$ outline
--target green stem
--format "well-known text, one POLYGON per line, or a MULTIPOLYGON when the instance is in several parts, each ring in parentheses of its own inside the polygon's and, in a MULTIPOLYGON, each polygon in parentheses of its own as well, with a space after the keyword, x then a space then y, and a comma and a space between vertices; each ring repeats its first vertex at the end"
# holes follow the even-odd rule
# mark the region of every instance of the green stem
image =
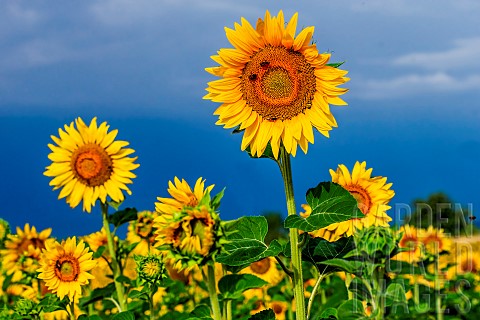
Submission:
POLYGON ((149 296, 150 313, 150 320, 154 320, 155 319, 154 310, 153 297, 155 293, 152 291, 149 296))
POLYGON ((311 318, 310 317, 311 312, 311 308, 313 304, 314 299, 321 282, 323 279, 325 275, 324 274, 320 274, 312 290, 309 300, 307 308, 307 319, 311 318))
POLYGON ((226 319, 228 320, 232 320, 232 300, 229 300, 225 303, 227 303, 226 308, 226 319))
POLYGON ((376 320, 380 320, 384 318, 385 305, 384 288, 384 270, 382 267, 378 267, 374 272, 373 277, 375 288, 374 287, 375 293, 374 291, 375 296, 374 300, 376 301, 376 308, 377 306, 376 315, 376 320))
POLYGON ((69 309, 69 316, 71 320, 75 320, 75 316, 74 303, 74 299, 71 299, 71 300, 68 305, 69 309))
POLYGON ((221 320, 221 312, 218 298, 216 288, 215 271, 213 266, 209 264, 208 267, 208 273, 206 277, 208 279, 205 279, 205 275, 203 272, 205 282, 207 282, 207 285, 210 298, 213 315, 213 319, 216 320, 221 320))
MULTIPOLYGON (((295 228, 290 228, 289 233, 291 248, 291 254, 293 274, 292 282, 293 280, 294 297, 296 305, 296 320, 305 320, 306 318, 304 293, 303 282, 302 267, 301 252, 298 247, 298 230, 295 228)), ((290 159, 290 156, 282 144, 280 151, 280 157, 277 162, 280 168, 280 169, 284 183, 288 216, 297 214, 294 196, 292 175, 290 159)))
POLYGON ((439 267, 439 257, 438 250, 436 250, 434 265, 434 281, 436 308, 436 319, 439 320, 443 320, 443 311, 442 304, 441 289, 439 275, 440 274, 439 267))
POLYGON ((126 303, 123 284, 119 282, 118 283, 117 279, 121 274, 115 252, 114 245, 114 240, 111 232, 110 231, 110 226, 108 220, 108 203, 101 203, 103 222, 103 226, 105 230, 107 237, 107 243, 110 256, 112 260, 111 267, 112 265, 112 270, 114 278, 114 282, 119 302, 120 309, 119 312, 126 311, 127 309, 125 303, 126 303))

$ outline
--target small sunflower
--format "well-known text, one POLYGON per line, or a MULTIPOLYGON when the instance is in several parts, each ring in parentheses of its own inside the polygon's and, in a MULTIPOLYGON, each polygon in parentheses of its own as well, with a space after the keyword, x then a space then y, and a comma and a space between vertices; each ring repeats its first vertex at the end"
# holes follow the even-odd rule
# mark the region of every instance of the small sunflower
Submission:
POLYGON ((418 231, 415 227, 408 225, 404 225, 397 231, 403 235, 399 242, 399 247, 409 250, 398 253, 393 259, 413 263, 420 261, 422 258, 422 250, 421 248, 422 244, 421 240, 418 236, 418 231))
POLYGON ((156 209, 159 215, 154 221, 154 228, 156 228, 156 246, 165 253, 167 254, 166 258, 174 261, 174 267, 178 270, 190 270, 198 264, 202 265, 205 260, 214 253, 217 248, 216 241, 218 237, 219 223, 219 217, 212 207, 210 197, 210 191, 214 185, 204 188, 204 181, 200 177, 196 183, 193 191, 185 181, 175 178, 175 186, 170 181, 168 191, 172 196, 172 198, 158 198, 159 202, 155 204, 156 209))
POLYGON ((145 282, 153 284, 158 284, 163 279, 167 277, 165 265, 161 256, 154 255, 150 255, 146 256, 135 255, 134 259, 136 263, 136 268, 139 278, 145 282))
POLYGON ((267 303, 266 307, 273 310, 275 317, 276 320, 284 320, 286 319, 286 315, 288 308, 288 304, 286 303, 288 302, 275 300, 268 303, 267 303))
MULTIPOLYGON (((356 229, 361 229, 373 226, 388 226, 388 222, 392 220, 385 212, 392 207, 387 205, 394 195, 394 191, 390 189, 392 183, 386 183, 387 178, 379 176, 372 177, 372 168, 366 170, 366 162, 361 163, 357 161, 351 174, 344 164, 339 165, 336 171, 330 170, 331 177, 333 182, 337 183, 350 192, 350 193, 357 201, 358 207, 365 216, 362 218, 356 218, 341 222, 332 224, 324 228, 309 233, 315 237, 321 237, 329 241, 335 241, 344 236, 352 236, 356 229)), ((305 212, 300 214, 305 217, 311 215, 311 208, 307 205, 303 205, 305 212)))
POLYGON ((437 229, 430 225, 427 230, 422 230, 424 229, 419 230, 419 237, 423 244, 425 249, 426 253, 433 254, 438 254, 443 251, 450 251, 452 246, 452 240, 445 234, 443 229, 437 229))
POLYGON ((130 143, 123 141, 115 141, 118 130, 108 132, 109 126, 105 121, 97 127, 97 121, 94 117, 88 127, 80 117, 68 126, 64 125, 64 131, 59 128, 59 138, 52 135, 52 140, 58 145, 48 144, 52 152, 48 156, 52 163, 43 174, 53 178, 50 183, 54 190, 62 188, 59 195, 59 199, 66 197, 66 202, 74 209, 83 199, 83 210, 91 213, 91 207, 95 205, 96 200, 100 199, 104 204, 109 196, 114 202, 120 202, 124 200, 123 190, 130 195, 131 191, 126 185, 132 183, 131 179, 137 177, 131 171, 140 166, 134 162, 137 158, 127 157, 135 151, 126 147, 130 143))
POLYGON ((133 243, 137 243, 136 247, 131 251, 135 254, 146 256, 150 253, 158 253, 156 249, 153 247, 155 240, 155 234, 154 221, 157 216, 158 218, 158 213, 146 210, 137 213, 138 218, 130 222, 128 226, 128 230, 126 238, 126 241, 131 244, 133 243))
POLYGON ((81 239, 77 245, 76 237, 71 237, 61 244, 53 239, 46 242, 46 247, 43 251, 43 257, 40 263, 41 267, 36 271, 40 272, 37 278, 45 280, 46 286, 62 300, 65 295, 69 297, 70 301, 81 296, 81 286, 86 285, 93 276, 88 272, 96 266, 97 262, 92 259, 92 253, 89 249, 85 247, 85 243, 81 239))
POLYGON ((25 224, 23 231, 20 227, 16 227, 16 234, 8 234, 5 243, 5 249, 0 250, 0 255, 2 258, 2 268, 7 271, 8 275, 14 274, 12 280, 14 282, 21 280, 23 272, 30 273, 35 273, 40 259, 42 249, 45 248, 45 243, 50 236, 52 229, 48 228, 38 233, 34 225, 30 227, 29 223, 25 224))
POLYGON ((254 275, 268 282, 272 286, 277 285, 283 278, 283 274, 277 267, 277 263, 274 257, 267 257, 251 264, 247 267, 242 270, 241 273, 245 273, 254 275))
POLYGON ((181 210, 186 206, 195 207, 203 197, 213 189, 214 185, 211 185, 205 188, 205 180, 198 178, 193 189, 193 191, 189 185, 184 179, 180 180, 176 177, 174 177, 174 183, 171 181, 168 182, 168 193, 172 196, 169 198, 157 197, 158 202, 155 205, 156 211, 160 214, 166 214, 170 215, 181 210))
POLYGON ((217 54, 211 57, 219 66, 205 69, 209 73, 222 78, 208 83, 207 94, 204 98, 223 104, 213 113, 220 117, 216 124, 229 128, 239 127, 244 132, 241 149, 245 150, 249 145, 253 155, 262 156, 269 142, 276 159, 282 143, 285 147, 286 151, 292 155, 296 154, 298 144, 306 154, 309 144, 314 142, 313 127, 328 137, 331 129, 337 125, 328 105, 347 105, 339 96, 349 90, 337 87, 348 81, 347 72, 327 65, 331 54, 318 52, 316 45, 311 43, 314 30, 314 26, 306 27, 296 36, 298 13, 294 14, 288 23, 285 23, 283 12, 279 11, 278 16, 271 16, 267 10, 264 19, 258 19, 255 29, 246 19, 241 18, 241 24, 235 23, 234 29, 225 28, 227 37, 234 48, 220 49, 217 54))

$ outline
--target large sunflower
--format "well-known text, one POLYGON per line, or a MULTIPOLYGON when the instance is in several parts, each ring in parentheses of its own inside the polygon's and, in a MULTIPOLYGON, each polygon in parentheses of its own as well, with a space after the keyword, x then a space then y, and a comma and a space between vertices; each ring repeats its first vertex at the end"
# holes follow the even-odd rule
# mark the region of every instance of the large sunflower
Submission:
MULTIPOLYGON (((339 184, 347 190, 357 201, 358 207, 365 216, 362 218, 357 218, 337 223, 334 223, 324 228, 311 232, 314 237, 321 237, 329 241, 335 241, 344 236, 351 236, 356 229, 361 229, 373 226, 388 226, 388 222, 392 220, 385 212, 392 207, 387 205, 390 200, 394 195, 394 191, 390 189, 392 183, 386 183, 387 178, 379 176, 372 177, 372 168, 366 170, 366 162, 361 163, 357 161, 351 174, 344 164, 339 165, 336 171, 330 170, 332 181, 339 184)), ((308 216, 311 210, 309 206, 303 205, 306 212, 301 215, 308 216)))
POLYGON ((347 105, 338 96, 345 93, 348 89, 337 87, 347 81, 346 71, 327 65, 331 54, 318 52, 316 45, 311 43, 314 27, 306 27, 295 37, 298 14, 294 14, 286 25, 282 10, 273 18, 267 10, 264 20, 258 19, 255 29, 246 19, 241 18, 241 24, 235 23, 234 29, 225 28, 227 37, 234 48, 220 49, 217 54, 211 57, 219 66, 205 69, 209 73, 222 78, 208 83, 207 94, 204 98, 223 104, 213 113, 219 116, 217 124, 229 128, 239 127, 244 132, 241 149, 245 150, 249 145, 253 155, 262 156, 269 141, 274 155, 278 157, 279 148, 282 142, 288 153, 295 155, 298 144, 306 154, 309 144, 314 142, 313 127, 328 137, 331 129, 337 125, 328 105, 347 105))
POLYGON ((92 259, 92 254, 81 239, 77 245, 76 237, 68 238, 62 245, 52 239, 46 242, 46 247, 43 251, 43 257, 41 263, 41 267, 36 271, 40 272, 37 278, 45 280, 47 287, 61 299, 67 295, 72 302, 75 296, 77 298, 81 296, 81 286, 86 285, 93 276, 88 272, 96 266, 97 262, 92 259))
POLYGON ((123 141, 115 141, 118 130, 108 132, 109 126, 105 121, 97 127, 97 121, 94 117, 88 127, 81 118, 77 118, 70 126, 64 125, 64 131, 59 128, 59 138, 52 135, 52 140, 58 145, 48 144, 52 152, 48 157, 53 163, 46 168, 45 175, 53 178, 50 183, 54 190, 61 188, 59 199, 66 197, 66 202, 74 209, 83 199, 83 210, 89 212, 98 198, 105 204, 108 195, 113 201, 120 202, 125 199, 122 190, 130 194, 132 193, 126 185, 132 183, 131 179, 136 177, 131 171, 139 167, 134 162, 137 158, 127 157, 135 151, 126 147, 130 143, 123 141))

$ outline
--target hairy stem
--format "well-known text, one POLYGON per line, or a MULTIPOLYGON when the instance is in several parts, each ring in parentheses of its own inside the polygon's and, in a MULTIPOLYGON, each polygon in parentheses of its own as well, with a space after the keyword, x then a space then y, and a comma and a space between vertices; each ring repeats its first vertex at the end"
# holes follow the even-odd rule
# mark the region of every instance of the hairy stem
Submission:
POLYGON ((204 275, 204 280, 207 284, 209 294, 211 303, 211 306, 213 314, 213 319, 216 320, 221 320, 221 311, 217 294, 216 287, 215 273, 214 266, 213 266, 209 264, 207 268, 208 268, 207 275, 205 275, 202 271, 203 277, 204 275))

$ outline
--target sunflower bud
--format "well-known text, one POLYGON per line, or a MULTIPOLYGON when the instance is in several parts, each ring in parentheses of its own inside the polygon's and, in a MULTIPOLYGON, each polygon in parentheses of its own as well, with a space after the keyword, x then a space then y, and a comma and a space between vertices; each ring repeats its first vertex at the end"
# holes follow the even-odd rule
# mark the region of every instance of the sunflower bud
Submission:
POLYGON ((167 277, 166 268, 161 256, 155 255, 141 256, 135 255, 134 258, 137 264, 137 271, 139 278, 145 282, 152 284, 157 284, 163 279, 167 277))
POLYGON ((15 303, 15 307, 14 308, 17 313, 22 316, 26 316, 36 314, 38 313, 35 310, 35 304, 32 300, 26 299, 20 299, 15 303))
POLYGON ((360 255, 368 259, 373 260, 380 260, 388 258, 396 246, 397 241, 397 237, 392 229, 387 227, 374 226, 360 230, 355 234, 355 238, 356 246, 358 250, 360 255))

